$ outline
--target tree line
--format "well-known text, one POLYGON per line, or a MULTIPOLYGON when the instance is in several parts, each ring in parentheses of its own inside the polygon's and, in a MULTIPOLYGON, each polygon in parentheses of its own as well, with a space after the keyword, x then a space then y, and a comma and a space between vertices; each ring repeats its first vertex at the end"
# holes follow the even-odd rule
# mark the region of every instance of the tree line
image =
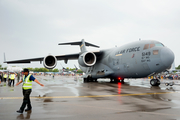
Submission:
POLYGON ((176 69, 180 69, 180 64, 177 68, 176 66, 176 69))
POLYGON ((38 72, 59 72, 59 70, 58 69, 54 69, 40 68, 29 68, 28 67, 29 71, 38 72))
MULTIPOLYGON (((29 68, 28 67, 29 71, 38 72, 59 72, 59 70, 58 69, 54 69, 40 68, 29 68)), ((71 71, 73 72, 77 69, 75 68, 68 68, 67 66, 66 71, 71 71)), ((78 69, 77 73, 83 73, 83 71, 79 69, 78 69)))
POLYGON ((1 63, 0 65, 0 70, 7 70, 7 67, 2 67, 1 63))
MULTIPOLYGON (((57 68, 55 69, 39 68, 29 68, 28 67, 29 71, 38 72, 59 72, 59 70, 57 68)), ((67 67, 66 69, 67 71, 71 71, 73 72, 77 69, 75 68, 71 68, 67 67)), ((0 65, 0 70, 7 70, 7 67, 2 67, 1 63, 0 65)), ((83 71, 79 69, 78 68, 77 73, 83 73, 83 71)))

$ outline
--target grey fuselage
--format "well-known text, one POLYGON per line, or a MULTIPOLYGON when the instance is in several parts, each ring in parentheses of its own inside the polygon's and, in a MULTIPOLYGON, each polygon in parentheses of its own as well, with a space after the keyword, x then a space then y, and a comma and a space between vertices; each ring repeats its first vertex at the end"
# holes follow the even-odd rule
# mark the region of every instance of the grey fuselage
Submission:
POLYGON ((151 40, 142 40, 144 41, 139 41, 127 44, 120 47, 117 47, 110 49, 99 51, 103 53, 97 57, 96 55, 97 59, 96 64, 91 67, 83 67, 79 65, 82 71, 93 78, 139 78, 146 77, 151 74, 155 73, 159 73, 167 69, 169 69, 174 61, 174 54, 170 49, 166 47, 161 43, 157 41, 151 40))

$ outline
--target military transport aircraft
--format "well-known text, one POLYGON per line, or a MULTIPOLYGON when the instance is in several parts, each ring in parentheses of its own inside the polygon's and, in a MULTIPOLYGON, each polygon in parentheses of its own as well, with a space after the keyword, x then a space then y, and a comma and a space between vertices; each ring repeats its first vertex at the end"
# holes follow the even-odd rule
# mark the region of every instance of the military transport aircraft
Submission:
POLYGON ((73 65, 75 66, 75 70, 72 71, 75 73, 77 73, 78 69, 76 66, 77 65, 73 65))
MULTIPOLYGON (((99 78, 110 78, 112 82, 113 81, 123 81, 125 77, 126 78, 141 78, 146 77, 150 75, 154 75, 163 71, 171 67, 171 66, 174 61, 174 54, 170 49, 166 47, 160 42, 152 40, 143 40, 130 43, 122 46, 109 49, 92 52, 87 51, 86 46, 90 46, 99 48, 99 46, 86 42, 85 42, 83 38, 82 41, 76 42, 61 43, 58 45, 79 45, 80 47, 81 52, 76 54, 62 55, 56 56, 50 55, 43 57, 36 58, 30 59, 19 60, 9 61, 5 61, 4 63, 12 64, 17 63, 31 63, 31 61, 38 61, 43 62, 44 67, 48 68, 49 69, 53 69, 56 65, 57 64, 57 60, 63 60, 67 64, 68 60, 71 60, 78 59, 79 66, 80 68, 85 74, 83 77, 85 82, 86 81, 91 81, 96 80, 99 78)), ((160 81, 157 79, 153 79, 149 82, 152 86, 156 86, 160 85, 160 81)))

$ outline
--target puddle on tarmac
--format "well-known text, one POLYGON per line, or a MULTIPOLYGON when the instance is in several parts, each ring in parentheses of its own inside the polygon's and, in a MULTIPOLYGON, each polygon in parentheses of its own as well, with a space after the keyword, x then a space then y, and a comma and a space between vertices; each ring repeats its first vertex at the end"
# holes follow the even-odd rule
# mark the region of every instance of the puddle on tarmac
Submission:
POLYGON ((47 99, 49 98, 43 100, 45 101, 42 102, 53 102, 52 99, 47 99))
POLYGON ((13 92, 14 92, 14 89, 11 89, 8 91, 13 92))

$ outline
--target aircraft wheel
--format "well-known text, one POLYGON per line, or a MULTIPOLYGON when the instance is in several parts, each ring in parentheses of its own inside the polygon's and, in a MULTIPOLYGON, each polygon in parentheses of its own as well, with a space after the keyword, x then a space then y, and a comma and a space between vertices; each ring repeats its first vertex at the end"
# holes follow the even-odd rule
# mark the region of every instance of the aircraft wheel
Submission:
POLYGON ((159 86, 160 85, 160 81, 157 79, 152 79, 150 82, 151 85, 154 86, 159 86))
POLYGON ((112 83, 113 82, 113 78, 110 78, 110 82, 112 83))
POLYGON ((121 81, 121 83, 124 83, 124 77, 121 81))
POLYGON ((159 79, 155 79, 157 80, 157 85, 155 86, 159 86, 160 84, 160 80, 159 79))
POLYGON ((166 86, 170 85, 168 84, 170 83, 165 83, 166 86))
POLYGON ((172 82, 168 85, 173 86, 174 84, 174 82, 172 82))
POLYGON ((120 82, 121 81, 115 78, 114 81, 116 83, 120 82))
POLYGON ((88 82, 95 82, 93 81, 96 80, 91 77, 86 78, 88 79, 88 82))
POLYGON ((84 83, 88 82, 87 78, 84 78, 84 83))
POLYGON ((87 80, 89 82, 91 82, 92 81, 90 77, 88 77, 87 80))

